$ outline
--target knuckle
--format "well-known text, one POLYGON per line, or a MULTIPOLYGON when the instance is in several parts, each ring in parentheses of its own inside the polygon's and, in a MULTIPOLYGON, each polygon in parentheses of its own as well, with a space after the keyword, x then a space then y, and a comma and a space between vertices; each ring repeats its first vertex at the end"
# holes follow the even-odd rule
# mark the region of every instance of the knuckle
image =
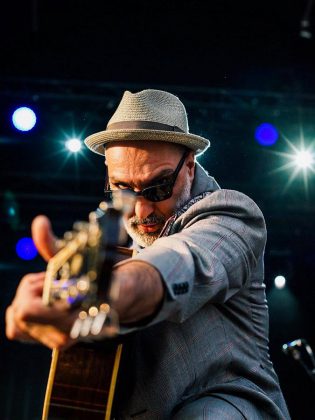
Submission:
POLYGON ((30 315, 30 311, 27 307, 27 306, 22 304, 20 305, 15 307, 13 314, 13 320, 16 325, 20 325, 23 324, 28 321, 30 315))
POLYGON ((44 278, 45 273, 43 272, 40 272, 36 273, 29 273, 24 276, 23 277, 21 280, 21 284, 32 284, 34 281, 43 280, 44 278))
POLYGON ((57 338, 59 338, 58 342, 59 340, 59 348, 62 348, 68 344, 69 338, 64 334, 59 334, 61 335, 57 338))
POLYGON ((21 280, 19 287, 19 288, 24 287, 30 285, 33 279, 33 274, 26 274, 21 280))
POLYGON ((24 308, 22 308, 18 311, 17 312, 16 317, 17 323, 22 323, 24 324, 30 321, 31 313, 30 309, 24 308))
POLYGON ((34 277, 34 273, 30 273, 26 274, 24 277, 23 275, 22 281, 28 283, 26 282, 30 282, 34 277))

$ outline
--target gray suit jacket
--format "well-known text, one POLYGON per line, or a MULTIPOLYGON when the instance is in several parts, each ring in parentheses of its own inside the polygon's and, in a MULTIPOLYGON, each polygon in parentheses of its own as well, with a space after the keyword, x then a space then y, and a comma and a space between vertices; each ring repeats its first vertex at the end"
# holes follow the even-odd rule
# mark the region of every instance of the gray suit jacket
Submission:
POLYGON ((168 419, 186 401, 207 394, 219 395, 237 406, 247 419, 288 419, 289 415, 268 352, 268 311, 263 280, 263 255, 266 239, 266 230, 263 215, 255 203, 242 193, 229 190, 221 190, 213 178, 209 177, 201 167, 197 166, 191 201, 168 221, 163 236, 137 254, 136 259, 150 263, 161 273, 166 290, 164 302, 158 314, 146 326, 125 329, 122 333, 134 332, 125 335, 124 357, 120 372, 119 395, 117 418, 168 419))

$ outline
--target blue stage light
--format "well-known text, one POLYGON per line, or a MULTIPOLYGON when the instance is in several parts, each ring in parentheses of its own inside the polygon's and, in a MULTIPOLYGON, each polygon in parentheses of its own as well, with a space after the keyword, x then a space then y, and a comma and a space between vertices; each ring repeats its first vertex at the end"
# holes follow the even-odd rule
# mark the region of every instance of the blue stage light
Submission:
POLYGON ((279 137, 279 134, 277 129, 272 124, 268 123, 262 123, 256 128, 255 133, 255 138, 257 142, 263 146, 270 146, 274 144, 275 144, 279 137))
POLYGON ((14 127, 20 131, 29 131, 35 126, 37 118, 36 115, 33 110, 27 107, 21 107, 17 109, 16 109, 12 115, 12 120, 14 127))
POLYGON ((16 245, 16 252, 19 257, 24 260, 30 260, 35 258, 37 254, 38 253, 36 248, 32 239, 27 237, 24 237, 19 240, 16 245))

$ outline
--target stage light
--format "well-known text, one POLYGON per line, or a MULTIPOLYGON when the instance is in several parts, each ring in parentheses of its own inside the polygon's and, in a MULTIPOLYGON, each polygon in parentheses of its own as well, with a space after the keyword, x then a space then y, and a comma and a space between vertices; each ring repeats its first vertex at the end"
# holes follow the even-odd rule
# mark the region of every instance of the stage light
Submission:
POLYGON ((65 144, 68 150, 72 152, 72 153, 76 153, 76 152, 80 151, 82 144, 80 140, 76 138, 72 138, 72 139, 67 140, 65 144))
POLYGON ((24 260, 30 260, 35 258, 37 254, 38 253, 36 248, 32 239, 28 237, 24 237, 19 240, 16 245, 16 252, 19 257, 24 260))
POLYGON ((11 229, 16 230, 18 229, 20 223, 19 214, 19 206, 16 198, 14 193, 8 190, 4 192, 3 207, 5 213, 6 219, 11 228, 11 229))
POLYGON ((287 172, 288 178, 285 185, 282 189, 283 195, 297 178, 303 178, 305 195, 308 196, 309 192, 309 180, 315 172, 315 150, 314 152, 315 145, 313 140, 304 137, 303 127, 300 125, 300 137, 294 140, 290 139, 282 133, 282 138, 290 149, 286 151, 272 151, 270 152, 283 158, 283 164, 269 172, 275 174, 279 172, 287 172))
POLYGON ((14 217, 16 215, 16 211, 14 207, 12 206, 13 207, 9 207, 8 210, 8 214, 10 217, 14 217))
POLYGON ((280 275, 279 275, 275 277, 274 282, 276 288, 278 289, 282 289, 284 288, 286 284, 286 280, 284 276, 280 275))
POLYGON ((277 129, 272 124, 268 123, 263 123, 258 126, 255 131, 255 138, 258 143, 263 146, 270 146, 274 144, 275 144, 279 137, 279 134, 277 129))
POLYGON ((25 131, 23 132, 29 131, 35 126, 37 119, 36 115, 33 110, 27 107, 21 107, 17 109, 16 109, 12 115, 12 122, 15 128, 19 130, 20 131, 25 131))
POLYGON ((313 156, 310 151, 306 150, 300 150, 302 151, 297 151, 295 156, 294 157, 294 161, 297 166, 302 169, 306 169, 311 167, 314 159, 313 160, 313 156))
POLYGON ((308 0, 306 4, 304 13, 302 19, 300 23, 300 36, 303 38, 308 39, 312 39, 313 35, 312 33, 311 22, 310 22, 313 4, 313 0, 308 0))

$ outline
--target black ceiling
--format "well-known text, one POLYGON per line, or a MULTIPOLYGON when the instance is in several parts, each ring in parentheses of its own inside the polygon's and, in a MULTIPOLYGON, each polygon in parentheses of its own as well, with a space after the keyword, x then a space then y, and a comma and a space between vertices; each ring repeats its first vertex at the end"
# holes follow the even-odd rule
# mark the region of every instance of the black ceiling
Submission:
MULTIPOLYGON (((301 20, 307 11, 309 0, 245 1, 218 0, 214 1, 191 0, 181 1, 150 1, 114 2, 74 0, 62 1, 50 1, 29 0, 22 2, 12 1, 1 6, 1 42, 1 74, 9 76, 25 76, 124 82, 132 82, 213 86, 280 89, 292 87, 293 82, 309 90, 314 88, 314 39, 306 39, 299 36, 301 20), (297 75, 303 76, 297 81, 297 75)), ((309 14, 311 24, 315 25, 314 9, 309 14)))

